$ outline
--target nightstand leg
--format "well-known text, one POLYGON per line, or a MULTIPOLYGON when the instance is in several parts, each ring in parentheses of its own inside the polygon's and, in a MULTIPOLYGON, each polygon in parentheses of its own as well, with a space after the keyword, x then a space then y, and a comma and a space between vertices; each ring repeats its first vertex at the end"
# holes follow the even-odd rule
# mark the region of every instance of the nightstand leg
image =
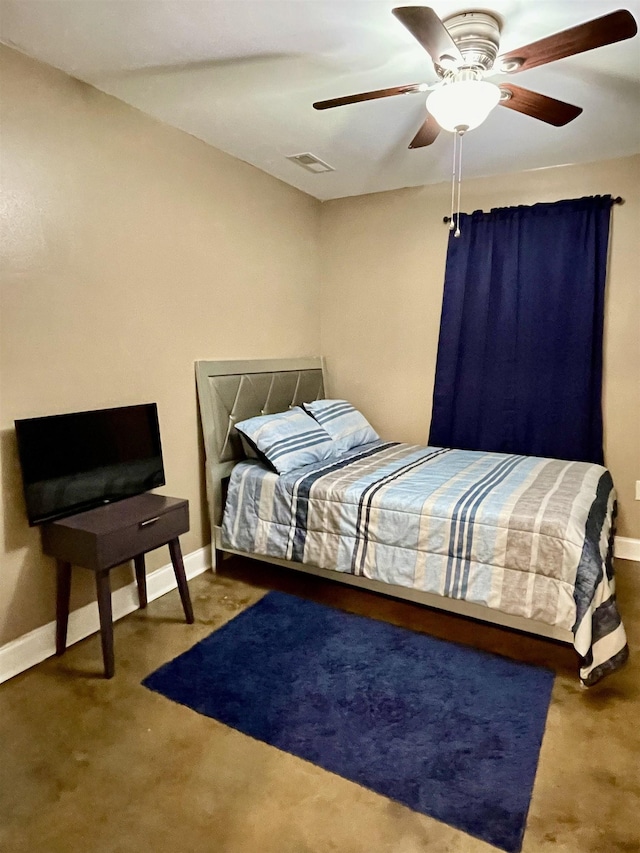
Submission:
POLYGON ((172 562, 181 599, 187 623, 191 624, 194 622, 194 618, 186 576, 183 563, 181 550, 178 537, 168 542, 172 562))
POLYGON ((105 677, 110 679, 114 674, 114 649, 111 593, 109 577, 109 570, 96 573, 96 582, 97 596, 100 620, 101 640, 104 663, 105 677))
POLYGON ((71 577, 71 563, 57 559, 57 591, 56 614, 56 654, 59 656, 63 654, 66 648, 66 642, 69 612, 71 577))
POLYGON ((134 557, 135 570, 138 590, 139 602, 140 609, 145 609, 147 605, 147 595, 146 578, 145 557, 143 553, 134 557))

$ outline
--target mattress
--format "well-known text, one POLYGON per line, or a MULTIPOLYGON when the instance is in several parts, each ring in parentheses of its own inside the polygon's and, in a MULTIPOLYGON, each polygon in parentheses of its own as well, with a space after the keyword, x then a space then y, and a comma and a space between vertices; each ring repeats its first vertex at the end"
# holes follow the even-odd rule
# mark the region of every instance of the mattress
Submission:
POLYGON ((463 600, 572 631, 581 662, 580 677, 588 686, 622 665, 628 654, 624 630, 616 605, 611 550, 616 493, 608 470, 596 464, 421 446, 379 441, 359 448, 343 456, 278 475, 255 459, 236 464, 230 479, 222 527, 223 547, 280 558, 463 600))

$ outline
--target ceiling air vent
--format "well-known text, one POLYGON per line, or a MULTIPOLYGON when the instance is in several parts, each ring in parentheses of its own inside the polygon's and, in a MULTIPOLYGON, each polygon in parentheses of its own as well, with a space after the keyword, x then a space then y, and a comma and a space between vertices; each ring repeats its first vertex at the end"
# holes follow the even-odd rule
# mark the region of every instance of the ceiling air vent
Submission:
POLYGON ((291 160, 307 170, 315 173, 328 172, 336 170, 333 167, 311 153, 300 153, 302 154, 291 155, 287 155, 287 159, 291 160))

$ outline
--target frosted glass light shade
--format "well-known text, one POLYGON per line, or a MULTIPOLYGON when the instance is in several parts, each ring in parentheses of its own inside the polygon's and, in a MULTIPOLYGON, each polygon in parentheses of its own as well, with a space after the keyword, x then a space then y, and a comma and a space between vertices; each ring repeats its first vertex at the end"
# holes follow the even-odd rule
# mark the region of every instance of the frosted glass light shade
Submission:
POLYGON ((500 90, 498 86, 488 81, 476 80, 464 80, 446 84, 434 90, 429 96, 426 103, 428 110, 443 129, 453 132, 459 129, 470 130, 480 125, 488 116, 491 111, 498 103, 500 99, 500 90))

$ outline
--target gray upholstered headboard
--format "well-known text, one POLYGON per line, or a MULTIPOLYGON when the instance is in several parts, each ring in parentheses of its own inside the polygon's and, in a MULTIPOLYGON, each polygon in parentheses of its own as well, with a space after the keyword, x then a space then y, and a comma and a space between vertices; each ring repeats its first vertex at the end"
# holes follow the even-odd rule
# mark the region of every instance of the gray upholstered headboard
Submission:
POLYGON ((207 493, 212 529, 221 523, 222 509, 222 480, 229 476, 234 465, 245 457, 235 423, 250 417, 284 411, 292 406, 324 397, 323 362, 318 356, 310 358, 233 361, 196 361, 196 379, 206 458, 206 475, 207 493))

